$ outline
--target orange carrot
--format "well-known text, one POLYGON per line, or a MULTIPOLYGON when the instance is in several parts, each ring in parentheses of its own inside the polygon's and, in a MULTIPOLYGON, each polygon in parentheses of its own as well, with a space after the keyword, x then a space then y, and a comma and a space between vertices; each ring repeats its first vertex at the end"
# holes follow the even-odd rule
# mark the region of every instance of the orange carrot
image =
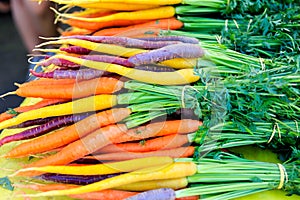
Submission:
MULTIPOLYGON (((93 200, 101 200, 105 199, 108 200, 125 199, 138 193, 136 192, 132 192, 117 190, 111 189, 107 189, 109 190, 104 190, 93 192, 86 193, 82 194, 73 195, 69 195, 70 197, 78 199, 93 200)), ((20 188, 32 189, 33 190, 46 192, 47 191, 58 190, 69 189, 79 187, 75 185, 63 184, 28 184, 24 185, 16 184, 15 187, 20 188)))
POLYGON ((79 81, 75 79, 59 79, 45 78, 41 78, 39 79, 33 80, 29 82, 26 82, 22 84, 18 84, 18 87, 34 86, 49 85, 47 86, 52 85, 59 85, 74 84, 79 81))
POLYGON ((21 106, 13 109, 12 112, 8 111, 5 112, 0 114, 0 122, 4 121, 13 117, 17 115, 17 113, 27 112, 28 111, 44 107, 50 105, 57 104, 55 103, 60 103, 68 101, 69 100, 63 99, 43 99, 35 104, 27 106, 21 106))
POLYGON ((161 150, 178 148, 185 144, 189 142, 188 136, 186 135, 172 134, 173 135, 169 135, 152 139, 146 140, 142 140, 139 142, 126 143, 116 144, 112 144, 105 147, 94 153, 96 154, 111 153, 127 151, 128 152, 145 152, 161 150))
POLYGON ((130 115, 131 111, 127 108, 117 108, 109 110, 100 112, 74 124, 65 128, 55 131, 43 136, 34 139, 23 143, 17 146, 5 155, 7 157, 21 157, 26 156, 32 154, 40 153, 52 150, 66 145, 77 140, 81 137, 83 137, 101 127, 118 122, 130 115))
POLYGON ((171 30, 175 30, 181 28, 183 25, 183 23, 174 17, 171 18, 154 20, 144 23, 133 25, 125 27, 113 28, 103 29, 98 31, 93 34, 95 36, 113 36, 118 34, 125 33, 129 31, 134 31, 134 35, 138 35, 143 34, 149 30, 153 29, 154 28, 158 29, 171 30))
POLYGON ((109 10, 103 9, 86 9, 86 10, 78 12, 75 12, 71 14, 75 16, 90 18, 99 17, 100 17, 116 13, 116 11, 109 10))
POLYGON ((63 36, 81 35, 88 35, 93 33, 95 31, 91 30, 79 28, 73 27, 72 28, 61 32, 60 34, 63 36))
POLYGON ((111 153, 96 155, 89 156, 85 156, 84 158, 91 159, 96 159, 100 161, 118 161, 134 159, 141 158, 156 156, 166 156, 174 158, 187 157, 192 156, 194 153, 195 149, 192 145, 187 147, 182 147, 171 149, 155 151, 147 152, 143 152, 139 153, 135 152, 123 152, 111 153))
POLYGON ((120 90, 123 86, 123 82, 115 78, 109 77, 101 77, 85 81, 77 82, 79 83, 74 82, 74 84, 54 85, 36 85, 32 86, 32 85, 23 86, 17 89, 15 93, 19 96, 24 97, 36 97, 52 99, 51 98, 57 99, 58 98, 68 99, 86 97, 95 94, 111 94, 115 92, 120 90))
MULTIPOLYGON (((126 133, 127 129, 126 124, 113 124, 115 125, 110 125, 99 129, 76 141, 68 145, 61 150, 57 153, 41 159, 24 167, 38 167, 50 165, 65 165, 71 162, 81 158, 109 144, 112 139, 120 136, 121 135, 126 133)), ((18 175, 21 176, 35 176, 43 173, 42 172, 30 171, 25 172, 19 172, 18 175)))
POLYGON ((65 19, 67 20, 62 20, 62 22, 71 26, 74 27, 91 30, 96 31, 103 28, 110 27, 114 27, 127 26, 131 25, 144 23, 150 20, 116 20, 104 22, 88 22, 80 20, 74 19, 65 19))
POLYGON ((148 138, 157 136, 161 136, 175 134, 184 134, 196 131, 201 124, 203 123, 197 120, 185 119, 181 119, 183 120, 171 120, 163 122, 152 123, 145 126, 141 126, 133 129, 131 129, 125 134, 119 137, 112 140, 112 143, 119 143, 132 141, 141 140, 148 138))

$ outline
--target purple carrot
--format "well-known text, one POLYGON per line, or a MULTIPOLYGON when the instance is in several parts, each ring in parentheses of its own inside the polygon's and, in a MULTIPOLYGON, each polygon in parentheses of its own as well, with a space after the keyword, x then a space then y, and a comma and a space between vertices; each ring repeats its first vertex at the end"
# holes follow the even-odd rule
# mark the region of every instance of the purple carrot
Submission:
POLYGON ((0 146, 10 142, 17 141, 34 138, 45 134, 51 131, 65 126, 74 123, 83 119, 90 115, 90 113, 83 113, 85 114, 70 115, 57 117, 50 121, 37 127, 31 128, 16 134, 7 136, 1 139, 0 142, 0 146))
POLYGON ((130 47, 146 49, 155 49, 164 47, 169 45, 181 43, 180 41, 167 41, 169 40, 161 41, 149 41, 131 38, 126 37, 106 36, 95 36, 79 35, 75 35, 77 36, 62 37, 65 38, 69 38, 85 40, 92 42, 110 44, 120 45, 126 47, 130 47))
POLYGON ((158 37, 153 37, 139 38, 140 40, 151 41, 179 41, 185 43, 198 44, 199 42, 199 40, 195 38, 183 36, 162 36, 158 37))
POLYGON ((119 175, 121 173, 102 175, 74 175, 60 174, 50 173, 46 173, 36 177, 38 179, 40 179, 48 181, 52 181, 58 183, 72 184, 79 185, 85 185, 100 181, 109 178, 119 175))
POLYGON ((162 188, 158 189, 150 190, 140 193, 139 193, 133 196, 126 198, 126 200, 174 200, 176 199, 176 195, 174 190, 170 188, 162 188))
POLYGON ((63 79, 71 79, 84 80, 88 80, 99 77, 104 76, 106 76, 110 74, 109 72, 100 70, 92 69, 81 69, 77 70, 55 70, 51 72, 41 72, 39 73, 32 70, 29 71, 35 76, 40 78, 44 78, 63 79))
POLYGON ((40 66, 48 66, 52 64, 62 67, 72 68, 81 66, 77 64, 67 60, 59 58, 50 58, 52 57, 49 58, 44 60, 39 63, 40 66))
POLYGON ((9 129, 20 128, 24 128, 36 125, 39 125, 44 124, 54 119, 56 117, 50 117, 48 118, 41 118, 39 119, 26 121, 20 124, 13 126, 7 128, 9 129))
POLYGON ((80 56, 80 58, 88 60, 96 61, 101 62, 116 64, 122 65, 128 67, 133 67, 133 64, 128 61, 128 59, 123 58, 115 56, 103 55, 82 55, 84 56, 80 56))
POLYGON ((162 66, 153 64, 149 64, 147 65, 143 65, 135 66, 135 70, 136 69, 147 71, 160 72, 171 72, 176 71, 172 68, 170 67, 162 66))
POLYGON ((60 50, 63 51, 67 52, 68 53, 72 53, 79 54, 83 55, 88 54, 92 51, 91 50, 78 46, 69 46, 67 47, 61 47, 60 50))
MULTIPOLYGON (((95 61, 109 63, 122 65, 128 67, 132 67, 133 65, 132 63, 128 62, 128 60, 127 59, 115 56, 103 55, 83 55, 78 58, 95 61)), ((78 67, 79 65, 67 60, 59 58, 51 58, 50 56, 50 58, 39 63, 39 65, 44 66, 48 66, 52 64, 53 64, 58 66, 74 68, 72 67, 78 67)))
POLYGON ((204 51, 199 45, 193 44, 185 44, 181 43, 183 44, 177 44, 171 45, 158 49, 143 53, 137 54, 128 58, 128 61, 132 63, 137 66, 137 65, 148 64, 159 62, 176 58, 198 58, 203 56, 204 55, 204 51))

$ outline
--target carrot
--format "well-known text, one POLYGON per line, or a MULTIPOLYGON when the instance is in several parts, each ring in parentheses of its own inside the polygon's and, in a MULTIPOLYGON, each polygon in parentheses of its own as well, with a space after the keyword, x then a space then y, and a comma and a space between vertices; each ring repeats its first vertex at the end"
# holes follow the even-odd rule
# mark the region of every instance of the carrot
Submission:
POLYGON ((87 113, 83 113, 85 114, 69 115, 55 118, 48 122, 36 127, 30 128, 15 134, 11 135, 5 137, 0 139, 0 146, 10 142, 23 140, 35 138, 39 136, 43 135, 53 130, 63 127, 81 120, 85 118, 89 115, 91 114, 87 113))
POLYGON ((110 153, 97 155, 89 156, 84 157, 89 159, 92 158, 102 161, 116 161, 127 160, 131 159, 142 158, 150 156, 168 156, 174 158, 178 158, 180 157, 185 158, 193 155, 195 150, 196 149, 192 146, 188 146, 190 147, 182 147, 171 149, 154 151, 138 153, 136 152, 124 152, 110 153))
POLYGON ((85 185, 90 184, 96 182, 119 175, 119 173, 114 174, 100 175, 71 175, 61 174, 45 173, 47 174, 42 174, 33 178, 40 180, 55 182, 58 183, 72 184, 79 185, 85 185))
POLYGON ((181 36, 165 36, 161 37, 149 37, 139 38, 140 40, 153 41, 179 41, 184 43, 199 44, 199 40, 195 38, 191 37, 181 36))
POLYGON ((173 189, 169 188, 158 188, 160 189, 149 190, 135 195, 128 198, 126 199, 129 200, 143 200, 147 199, 152 200, 156 199, 163 200, 175 200, 176 196, 175 191, 173 189))
POLYGON ((197 120, 185 119, 181 119, 183 120, 170 120, 163 122, 158 122, 149 124, 145 126, 141 126, 133 129, 131 129, 125 134, 116 139, 112 140, 112 143, 119 143, 132 141, 141 140, 148 138, 157 136, 161 136, 175 134, 184 134, 196 131, 202 124, 203 123, 197 120))
POLYGON ((81 35, 86 35, 91 34, 95 31, 94 30, 82 29, 84 28, 71 27, 71 29, 65 30, 59 33, 63 36, 81 35))
POLYGON ((116 144, 112 144, 105 147, 94 153, 97 154, 109 153, 124 152, 145 152, 161 150, 177 148, 189 142, 188 136, 184 135, 172 134, 173 135, 169 135, 152 139, 146 140, 142 140, 139 142, 126 143, 116 144))
POLYGON ((80 81, 83 80, 88 80, 103 76, 105 76, 109 75, 109 73, 104 71, 92 69, 80 69, 78 70, 54 70, 50 72, 36 72, 32 70, 30 70, 31 74, 32 74, 37 77, 44 78, 63 79, 75 79, 80 81))
POLYGON ((111 94, 115 92, 120 90, 123 86, 123 82, 115 78, 109 77, 102 77, 93 79, 79 82, 78 83, 61 85, 52 85, 30 86, 25 86, 18 88, 15 92, 18 96, 25 97, 37 97, 51 99, 51 98, 58 99, 56 98, 71 99, 75 99, 85 97, 92 95, 103 94, 111 94))
POLYGON ((181 44, 175 44, 166 46, 158 49, 152 50, 148 52, 137 54, 128 58, 128 61, 136 65, 147 64, 155 63, 156 62, 160 62, 176 58, 199 58, 203 56, 204 56, 204 51, 199 45, 195 44, 179 43, 181 44))
POLYGON ((67 39, 75 39, 86 40, 92 42, 108 44, 113 44, 122 46, 127 47, 139 48, 144 49, 156 49, 164 47, 170 45, 181 43, 182 42, 174 41, 149 41, 141 40, 133 38, 126 37, 108 36, 93 36, 79 35, 75 35, 77 36, 62 37, 60 38, 67 39))
MULTIPOLYGON (((105 190, 92 192, 88 193, 74 195, 70 195, 70 197, 78 199, 93 200, 104 200, 102 199, 109 200, 124 199, 136 194, 138 194, 136 192, 120 191, 122 190, 108 189, 110 190, 105 190)), ((18 184, 13 185, 18 188, 23 188, 41 191, 47 192, 45 191, 59 190, 75 188, 79 187, 75 185, 63 184, 28 184, 24 185, 18 184)))
POLYGON ((137 4, 156 5, 170 5, 182 3, 182 0, 154 0, 156 1, 150 0, 82 0, 78 1, 62 0, 50 0, 52 1, 61 4, 66 4, 74 6, 77 5, 89 3, 100 3, 98 4, 107 3, 116 3, 133 4, 137 4), (81 4, 78 4, 79 3, 81 4))
POLYGON ((103 95, 98 95, 84 98, 61 104, 48 106, 22 113, 18 115, 14 118, 6 120, 7 121, 0 122, 0 130, 5 128, 19 124, 26 121, 41 118, 45 118, 49 117, 66 115, 71 114, 86 112, 106 109, 111 107, 117 104, 117 96, 113 95, 101 94, 103 95))
POLYGON ((36 79, 29 82, 26 82, 17 86, 20 88, 22 87, 33 86, 40 86, 44 85, 51 86, 59 85, 74 84, 78 81, 77 80, 71 79, 54 79, 43 78, 39 79, 36 79))
POLYGON ((113 36, 119 34, 125 33, 128 31, 134 30, 134 35, 143 34, 150 29, 157 28, 157 29, 172 30, 176 30, 180 28, 182 28, 183 24, 182 22, 178 20, 174 17, 170 18, 153 20, 148 22, 143 23, 129 26, 125 27, 113 28, 109 28, 100 30, 94 33, 93 32, 93 36, 101 36, 99 35, 106 36, 113 36))
POLYGON ((119 20, 149 20, 174 17, 175 13, 175 8, 172 6, 164 6, 160 7, 147 9, 129 12, 120 12, 113 14, 101 17, 90 18, 80 17, 75 16, 70 14, 59 13, 58 11, 53 8, 52 9, 58 16, 66 18, 71 19, 81 20, 87 22, 105 22, 119 20))
POLYGON ((60 47, 59 50, 69 53, 81 54, 83 55, 91 53, 91 50, 81 47, 77 46, 70 46, 66 47, 60 47))
MULTIPOLYGON (((142 53, 147 51, 145 50, 134 48, 128 48, 116 45, 106 44, 102 43, 98 43, 80 39, 68 38, 64 38, 59 40, 49 41, 45 42, 38 45, 37 46, 37 47, 41 47, 45 45, 49 45, 54 44, 52 45, 62 44, 66 44, 78 46, 94 51, 107 54, 125 57, 129 57, 134 55, 138 53, 142 53)), ((56 58, 56 56, 52 56, 50 59, 56 58)), ((67 59, 66 59, 64 60, 71 61, 67 59)), ((47 49, 44 50, 47 51, 47 49)))
POLYGON ((100 112, 86 118, 85 119, 65 128, 48 134, 30 141, 21 144, 17 146, 5 155, 5 157, 19 157, 26 156, 30 154, 34 154, 49 151, 56 148, 61 147, 75 141, 81 137, 83 137, 89 133, 92 132, 101 127, 118 122, 130 115, 131 111, 127 108, 119 108, 100 112))
POLYGON ((141 169, 154 166, 160 166, 164 167, 174 162, 173 158, 167 157, 162 156, 160 157, 149 157, 129 160, 123 161, 113 162, 101 164, 87 165, 80 165, 54 166, 34 167, 21 169, 16 173, 20 172, 33 171, 37 171, 51 173, 67 174, 72 175, 101 175, 118 173, 123 172, 130 172, 141 169))
POLYGON ((60 21, 62 22, 62 23, 70 25, 70 26, 91 31, 96 31, 100 29, 111 27, 118 27, 127 26, 144 23, 150 20, 135 19, 137 20, 128 20, 122 19, 110 21, 100 22, 89 22, 81 20, 73 19, 64 19, 60 21))
POLYGON ((35 104, 27 106, 21 106, 5 112, 0 114, 0 122, 2 122, 6 120, 10 119, 17 115, 19 113, 27 112, 28 111, 38 109, 46 106, 55 104, 60 103, 68 101, 64 99, 42 99, 42 100, 38 102, 35 104))
POLYGON ((106 179, 102 181, 87 185, 76 188, 69 189, 65 190, 54 190, 37 194, 27 195, 32 197, 49 196, 68 195, 79 194, 96 191, 108 189, 117 187, 123 185, 137 182, 153 180, 169 179, 178 178, 189 176, 195 174, 197 171, 197 167, 195 163, 191 162, 177 162, 163 168, 159 167, 152 167, 132 172, 124 174, 114 177, 106 179))
POLYGON ((166 187, 174 189, 174 190, 177 189, 185 188, 187 186, 188 182, 187 178, 185 177, 180 177, 182 178, 166 179, 149 181, 145 181, 128 184, 113 188, 119 190, 132 191, 136 191, 138 192, 150 190, 162 188, 166 187))
MULTIPOLYGON (((87 67, 119 74, 119 75, 124 76, 131 79, 139 81, 153 84, 166 85, 174 85, 187 84, 192 83, 197 81, 200 77, 194 74, 194 69, 182 69, 172 72, 156 72, 146 71, 130 68, 115 64, 110 64, 88 60, 83 59, 64 55, 56 55, 49 59, 58 58, 64 59, 78 64, 83 65, 87 67)), ((130 54, 136 54, 139 50, 135 51, 131 50, 130 54)), ((123 52, 124 56, 129 54, 126 54, 130 52, 123 52)))
POLYGON ((116 12, 109 9, 97 9, 93 8, 95 9, 87 8, 89 9, 85 9, 80 11, 73 12, 72 15, 79 17, 82 17, 91 18, 105 16, 111 14, 116 13, 116 12))
MULTIPOLYGON (((89 50, 107 54, 120 56, 125 57, 130 57, 140 53, 144 53, 148 52, 148 50, 133 48, 128 48, 117 45, 114 45, 94 42, 83 39, 78 39, 84 37, 89 37, 87 36, 68 36, 70 37, 59 39, 60 40, 48 41, 37 45, 37 47, 41 47, 45 45, 66 44, 78 46, 89 50)), ((161 63, 161 64, 175 68, 193 68, 197 63, 197 59, 192 59, 192 60, 185 58, 174 58, 176 59, 167 60, 161 63)), ((83 65, 83 63, 79 63, 68 59, 61 58, 58 56, 67 56, 65 55, 57 55, 52 57, 48 59, 60 59, 81 65, 83 65)), ((40 49, 38 50, 47 52, 50 50, 48 49, 40 49)), ((37 63, 37 64, 41 65, 42 63, 47 61, 42 61, 37 63)), ((101 36, 104 37, 108 37, 110 36, 101 36)), ((93 36, 96 37, 101 37, 99 36, 93 36)), ((73 56, 76 57, 78 56, 73 56)))
POLYGON ((93 8, 114 10, 121 11, 130 11, 139 10, 148 9, 156 7, 159 7, 156 5, 142 4, 138 4, 120 3, 113 3, 109 2, 105 3, 101 2, 102 3, 88 3, 74 2, 74 4, 83 8, 93 8))
MULTIPOLYGON (((78 140, 74 142, 69 144, 60 151, 55 154, 51 155, 28 165, 25 167, 37 167, 51 165, 65 165, 71 162, 83 157, 88 154, 92 153, 100 148, 109 144, 111 139, 118 137, 126 132, 127 128, 125 124, 113 124, 115 125, 110 125, 99 129, 78 140)), ((33 176, 39 174, 39 172, 21 172, 17 175, 24 176, 33 176)))

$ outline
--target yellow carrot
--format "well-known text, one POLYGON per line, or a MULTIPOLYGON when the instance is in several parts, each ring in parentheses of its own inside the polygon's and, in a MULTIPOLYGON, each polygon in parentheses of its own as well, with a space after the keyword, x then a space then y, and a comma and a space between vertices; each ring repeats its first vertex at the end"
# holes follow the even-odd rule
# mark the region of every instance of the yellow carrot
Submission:
POLYGON ((83 8, 90 8, 105 9, 121 11, 128 11, 141 10, 153 8, 158 6, 159 5, 141 4, 117 3, 113 2, 101 3, 82 3, 79 1, 75 1, 78 7, 79 6, 83 8))
POLYGON ((100 4, 105 3, 114 3, 131 4, 139 4, 158 5, 173 5, 177 4, 182 3, 182 0, 79 0, 75 1, 65 0, 50 0, 53 2, 61 4, 76 5, 78 5, 78 3, 83 4, 92 3, 96 3, 100 4))
POLYGON ((173 163, 173 159, 170 157, 161 156, 163 157, 149 157, 145 158, 135 159, 124 161, 116 162, 101 164, 90 165, 78 166, 49 166, 39 167, 25 168, 18 171, 18 172, 33 171, 37 171, 51 173, 55 173, 75 175, 101 175, 117 173, 122 172, 129 172, 153 166, 160 166, 167 165, 173 163))
POLYGON ((163 188, 171 188, 175 190, 177 189, 184 188, 187 186, 188 182, 186 177, 184 177, 180 178, 168 179, 159 180, 145 181, 128 184, 113 188, 118 190, 133 191, 143 191, 156 189, 163 188))
POLYGON ((177 162, 165 167, 152 167, 123 174, 94 183, 76 188, 69 189, 65 190, 55 190, 36 194, 28 195, 32 197, 49 196, 70 195, 75 194, 79 194, 96 191, 103 190, 111 188, 115 188, 123 185, 137 182, 155 180, 169 179, 180 178, 193 175, 197 172, 197 167, 195 163, 191 162, 177 162))
POLYGON ((200 77, 194 74, 194 69, 181 69, 176 71, 170 72, 156 72, 140 70, 132 68, 128 68, 120 65, 93 61, 65 55, 55 55, 49 59, 57 58, 64 59, 87 67, 119 74, 119 75, 124 76, 131 79, 147 83, 163 85, 176 85, 187 84, 192 83, 198 81, 200 77))
POLYGON ((45 107, 37 109, 22 113, 13 118, 7 120, 0 123, 0 129, 2 129, 19 124, 26 121, 41 118, 66 115, 85 112, 100 110, 110 108, 117 104, 117 97, 114 95, 97 95, 95 96, 88 97, 69 102, 45 107))
POLYGON ((153 8, 151 9, 141 10, 129 12, 120 12, 113 14, 105 16, 92 18, 80 17, 75 16, 71 14, 67 14, 61 13, 52 8, 52 9, 58 16, 70 19, 74 19, 89 22, 105 22, 117 20, 152 20, 156 19, 169 18, 174 16, 175 14, 175 8, 171 6, 165 6, 163 7, 153 8))
MULTIPOLYGON (((148 52, 145 50, 133 48, 128 48, 121 46, 109 44, 99 43, 89 41, 85 40, 75 39, 62 39, 60 40, 48 41, 36 46, 37 47, 41 47, 46 45, 61 44, 68 44, 78 46, 94 51, 108 54, 120 56, 124 57, 128 57, 141 53, 148 52)), ((43 49, 37 49, 43 51, 48 51, 47 49, 41 50, 43 49)))

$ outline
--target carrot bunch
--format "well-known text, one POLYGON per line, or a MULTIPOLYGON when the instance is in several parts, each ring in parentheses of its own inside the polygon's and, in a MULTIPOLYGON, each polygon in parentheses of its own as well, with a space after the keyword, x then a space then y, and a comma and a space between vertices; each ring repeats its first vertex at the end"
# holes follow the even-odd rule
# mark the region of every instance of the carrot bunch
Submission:
MULTIPOLYGON (((63 45, 63 47, 59 46, 59 49, 37 49, 35 50, 46 52, 56 52, 56 55, 44 59, 36 64, 44 66, 55 65, 63 68, 68 67, 73 69, 73 66, 81 66, 93 69, 114 73, 127 78, 154 84, 167 85, 189 84, 196 81, 200 78, 195 75, 193 69, 197 65, 197 60, 205 55, 204 50, 198 45, 198 41, 192 38, 176 36, 136 39, 125 37, 103 36, 81 36, 73 36, 54 38, 39 45, 36 47, 41 48, 47 45, 63 45), (87 54, 82 54, 84 50, 87 54)), ((47 75, 37 74, 41 77, 50 77, 47 75)), ((50 76, 54 77, 54 74, 50 76)))
POLYGON ((168 30, 175 30, 182 27, 183 23, 178 20, 174 17, 175 13, 175 8, 169 5, 180 3, 178 0, 168 1, 163 1, 155 3, 150 1, 138 2, 140 1, 130 2, 114 1, 100 2, 85 2, 59 1, 53 0, 54 2, 65 5, 59 10, 52 9, 58 16, 57 20, 58 20, 65 24, 69 25, 70 27, 60 33, 64 36, 77 35, 114 35, 123 34, 137 37, 149 34, 153 36, 157 34, 159 29, 168 30), (70 13, 61 13, 64 9, 68 10, 74 6, 81 7, 82 11, 77 11, 70 13))

